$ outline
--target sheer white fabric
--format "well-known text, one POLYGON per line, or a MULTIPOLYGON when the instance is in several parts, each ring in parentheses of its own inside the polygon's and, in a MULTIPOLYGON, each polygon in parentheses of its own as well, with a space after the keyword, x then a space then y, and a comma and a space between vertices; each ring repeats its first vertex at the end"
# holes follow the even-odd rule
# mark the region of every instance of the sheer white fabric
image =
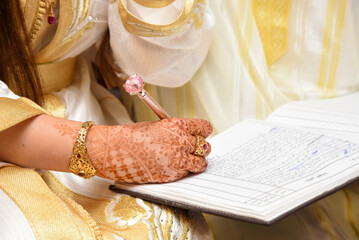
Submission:
MULTIPOLYGON (((196 29, 194 25, 189 25, 188 28, 171 36, 161 37, 141 37, 135 36, 127 32, 122 24, 118 24, 120 17, 117 13, 118 5, 116 1, 109 4, 109 26, 111 34, 111 45, 116 62, 123 70, 128 75, 139 74, 147 83, 167 87, 178 87, 190 80, 199 67, 206 55, 208 50, 214 25, 214 18, 208 7, 204 7, 204 21, 200 29, 196 29)), ((165 9, 156 11, 156 14, 146 15, 149 10, 139 6, 131 1, 127 1, 128 7, 130 9, 145 21, 164 24, 171 22, 179 15, 182 8, 172 4, 165 9)))

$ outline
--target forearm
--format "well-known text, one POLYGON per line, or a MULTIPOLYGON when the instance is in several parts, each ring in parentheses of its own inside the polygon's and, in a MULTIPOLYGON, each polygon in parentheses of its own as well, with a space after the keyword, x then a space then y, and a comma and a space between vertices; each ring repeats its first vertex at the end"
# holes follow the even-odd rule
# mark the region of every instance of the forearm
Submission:
POLYGON ((68 169, 72 153, 72 149, 77 135, 77 132, 81 125, 81 122, 73 121, 46 115, 40 115, 22 122, 10 128, 0 132, 0 160, 3 161, 13 163, 24 167, 28 167, 61 171, 69 171, 68 169))

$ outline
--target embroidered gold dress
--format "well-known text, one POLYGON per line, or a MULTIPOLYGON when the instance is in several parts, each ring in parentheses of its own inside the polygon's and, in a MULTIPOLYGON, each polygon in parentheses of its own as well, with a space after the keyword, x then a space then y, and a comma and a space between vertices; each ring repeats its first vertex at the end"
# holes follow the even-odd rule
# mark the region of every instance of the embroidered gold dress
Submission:
MULTIPOLYGON (((141 0, 59 0, 55 12, 58 21, 54 27, 47 24, 46 0, 21 0, 26 22, 36 53, 36 59, 42 79, 45 97, 44 109, 29 100, 13 94, 4 83, 0 80, 0 131, 8 128, 35 115, 45 113, 80 121, 91 120, 98 124, 125 124, 131 122, 123 104, 95 81, 90 70, 97 43, 102 37, 109 28, 111 47, 116 61, 127 74, 140 73, 148 82, 168 87, 179 86, 191 79, 205 57, 209 46, 214 20, 205 2, 201 0, 157 0, 153 1, 141 0)), ((211 239, 211 235, 205 222, 201 215, 173 209, 109 191, 108 187, 113 181, 96 177, 86 180, 69 173, 53 172, 41 172, 18 167, 5 163, 0 163, 0 239, 211 239)))

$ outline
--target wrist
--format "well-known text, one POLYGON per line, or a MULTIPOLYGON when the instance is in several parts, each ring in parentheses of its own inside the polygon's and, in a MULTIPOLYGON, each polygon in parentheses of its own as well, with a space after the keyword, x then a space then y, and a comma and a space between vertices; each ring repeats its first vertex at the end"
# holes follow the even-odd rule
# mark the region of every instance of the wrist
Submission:
POLYGON ((109 148, 109 144, 107 140, 107 137, 109 133, 111 126, 95 125, 89 129, 86 140, 87 148, 87 154, 89 162, 90 162, 95 169, 96 171, 96 175, 102 177, 107 177, 103 175, 103 168, 107 155, 107 151, 109 148))
POLYGON ((121 145, 123 142, 123 137, 122 130, 123 126, 108 126, 94 125, 89 131, 87 136, 87 140, 88 158, 91 163, 96 170, 96 175, 100 177, 111 179, 118 179, 118 174, 116 169, 123 169, 122 161, 118 158, 122 158, 119 155, 122 150, 121 145))

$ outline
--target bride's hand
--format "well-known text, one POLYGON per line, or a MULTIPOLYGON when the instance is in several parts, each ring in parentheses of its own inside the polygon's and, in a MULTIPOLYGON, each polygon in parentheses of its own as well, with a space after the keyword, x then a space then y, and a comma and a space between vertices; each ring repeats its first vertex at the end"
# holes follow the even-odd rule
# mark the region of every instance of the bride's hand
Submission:
MULTIPOLYGON (((171 118, 153 122, 145 122, 119 126, 92 126, 87 137, 88 155, 90 160, 97 171, 96 175, 124 182, 135 183, 141 183, 170 182, 182 178, 190 172, 203 172, 207 166, 207 162, 204 157, 199 157, 192 154, 195 151, 197 140, 195 136, 199 135, 205 138, 211 134, 212 130, 211 124, 207 121, 200 119, 176 118, 171 118)), ((210 144, 206 153, 210 152, 210 144)))

